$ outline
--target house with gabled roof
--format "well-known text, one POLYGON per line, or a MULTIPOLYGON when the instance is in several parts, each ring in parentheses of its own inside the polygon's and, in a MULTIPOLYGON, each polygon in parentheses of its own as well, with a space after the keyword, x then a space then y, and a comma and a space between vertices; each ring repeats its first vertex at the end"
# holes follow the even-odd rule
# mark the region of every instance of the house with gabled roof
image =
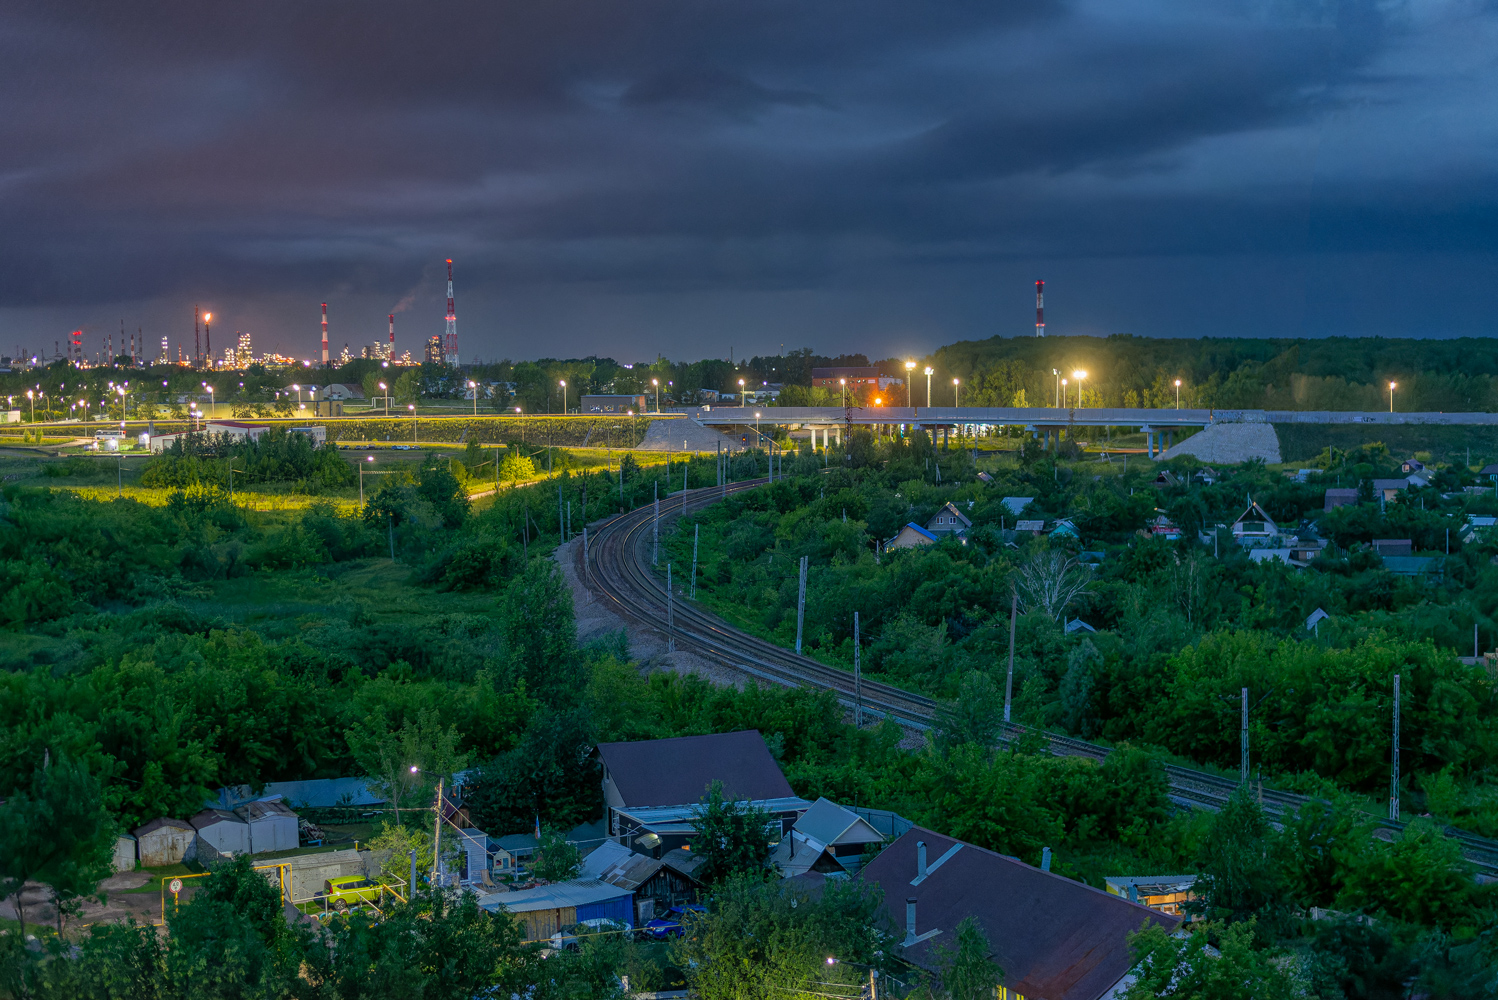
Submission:
POLYGON ((991 944, 993 960, 1005 973, 998 997, 1022 996, 1047 1000, 1098 1000, 1123 993, 1133 964, 1129 936, 1152 924, 1172 933, 1179 926, 1180 918, 980 847, 915 826, 864 866, 860 878, 881 888, 891 923, 904 930, 899 946, 903 958, 924 969, 937 972, 944 953, 955 946, 957 927, 972 917, 991 944))
POLYGON ((898 531, 896 535, 887 541, 884 546, 885 550, 894 549, 908 549, 936 543, 941 539, 932 532, 914 522, 909 522, 898 531))
POLYGON ((606 743, 598 745, 608 835, 631 849, 658 858, 675 848, 689 846, 695 831, 694 820, 711 784, 719 781, 724 797, 768 812, 777 824, 776 838, 783 837, 794 821, 813 804, 795 795, 757 729, 734 732, 643 741, 606 743))
POLYGON ((825 874, 856 874, 861 867, 864 853, 869 846, 883 844, 885 837, 863 817, 823 797, 818 799, 793 825, 790 836, 782 840, 771 860, 787 878, 815 870, 825 874))
POLYGON ((1274 521, 1260 505, 1250 499, 1247 509, 1235 519, 1231 528, 1234 540, 1245 547, 1258 547, 1268 545, 1274 541, 1280 533, 1278 525, 1274 521))
POLYGON ((926 531, 939 537, 951 534, 962 534, 972 527, 972 521, 965 515, 951 502, 947 502, 928 519, 925 526, 926 531))

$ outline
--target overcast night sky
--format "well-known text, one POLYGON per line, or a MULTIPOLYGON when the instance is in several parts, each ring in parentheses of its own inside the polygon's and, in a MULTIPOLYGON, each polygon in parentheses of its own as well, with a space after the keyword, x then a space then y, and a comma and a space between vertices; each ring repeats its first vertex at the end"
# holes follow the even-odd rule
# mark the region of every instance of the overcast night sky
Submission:
POLYGON ((1474 335, 1498 329, 1498 2, 1121 0, 964 2, 662 0, 447 3, 10 3, 0 10, 0 352, 44 350, 81 325, 91 355, 110 326, 190 339, 194 302, 217 312, 215 347, 243 328, 265 348, 310 356, 317 346, 320 301, 328 301, 333 349, 384 335, 386 313, 397 309, 398 349, 442 330, 442 259, 454 257, 463 359, 606 354, 625 360, 761 354, 799 346, 882 355, 925 351, 953 340, 1030 332, 1035 278, 1045 278, 1050 332, 1166 336, 1474 335))

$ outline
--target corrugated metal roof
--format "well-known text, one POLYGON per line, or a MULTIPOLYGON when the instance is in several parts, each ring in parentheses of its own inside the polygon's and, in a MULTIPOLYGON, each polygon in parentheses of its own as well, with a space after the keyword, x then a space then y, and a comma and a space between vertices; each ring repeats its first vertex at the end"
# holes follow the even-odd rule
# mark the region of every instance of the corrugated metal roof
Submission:
POLYGON ((284 817, 296 818, 296 814, 281 801, 252 801, 236 808, 233 812, 249 822, 255 822, 266 819, 284 817))
MULTIPOLYGON (((659 833, 667 826, 677 826, 684 830, 691 830, 699 804, 662 807, 622 809, 620 813, 659 833)), ((775 798, 744 800, 737 800, 751 808, 762 809, 772 814, 805 811, 814 803, 793 795, 775 798)))
POLYGON ((163 828, 168 828, 180 830, 194 831, 194 827, 189 823, 179 819, 163 817, 149 821, 132 831, 137 838, 163 828))
POLYGON ((626 807, 676 806, 701 802, 711 781, 721 781, 725 798, 769 799, 794 795, 757 729, 736 732, 645 741, 600 744, 597 751, 626 807))
POLYGON ((200 831, 212 826, 224 823, 230 823, 244 827, 247 823, 242 818, 227 810, 213 808, 204 810, 192 817, 190 822, 193 827, 200 831))
POLYGON ((905 928, 905 899, 916 897, 916 936, 937 932, 903 950, 907 959, 932 969, 937 947, 952 947, 955 927, 969 915, 977 920, 993 948, 994 960, 1006 971, 1005 986, 1018 994, 1055 1000, 1097 1000, 1122 979, 1132 965, 1127 936, 1151 922, 1173 931, 1180 919, 972 845, 964 845, 917 884, 917 841, 926 842, 928 859, 940 859, 960 841, 917 827, 884 850, 863 869, 861 878, 881 886, 893 925, 905 928))
POLYGON ((481 896, 477 902, 480 906, 492 912, 502 907, 509 912, 529 912, 538 910, 574 907, 632 895, 632 891, 595 879, 582 878, 514 892, 498 893, 481 896))
POLYGON ((883 836, 861 817, 847 809, 823 797, 817 800, 794 824, 793 831, 824 847, 845 843, 875 843, 883 841, 883 836))

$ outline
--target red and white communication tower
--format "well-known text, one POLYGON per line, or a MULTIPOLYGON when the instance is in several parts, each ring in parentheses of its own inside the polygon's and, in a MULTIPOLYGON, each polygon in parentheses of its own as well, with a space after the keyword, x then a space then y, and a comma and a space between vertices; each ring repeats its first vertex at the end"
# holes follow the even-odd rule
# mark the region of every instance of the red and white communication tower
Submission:
POLYGON ((1036 280, 1036 317, 1035 336, 1040 337, 1045 337, 1045 326, 1043 314, 1043 296, 1044 280, 1036 280))
POLYGON ((444 360, 449 364, 455 366, 459 364, 458 346, 452 272, 452 259, 446 260, 448 272, 446 329, 444 349, 444 360))
POLYGON ((323 365, 327 365, 329 361, 328 330, 327 315, 327 303, 323 302, 322 307, 321 334, 321 358, 323 365))

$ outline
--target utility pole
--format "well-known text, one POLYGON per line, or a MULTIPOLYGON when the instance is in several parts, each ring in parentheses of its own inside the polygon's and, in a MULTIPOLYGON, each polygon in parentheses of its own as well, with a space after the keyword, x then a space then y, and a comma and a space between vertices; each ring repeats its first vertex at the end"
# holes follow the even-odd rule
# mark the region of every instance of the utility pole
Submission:
POLYGON ((658 565, 659 503, 659 483, 658 479, 654 485, 655 489, 655 494, 653 502, 653 527, 652 550, 652 565, 658 565))
POLYGON ((563 490, 559 483, 558 490, 558 507, 559 529, 559 539, 561 543, 565 544, 566 540, 566 533, 563 509, 563 490))
POLYGON ((1249 751, 1249 719, 1248 688, 1241 688, 1241 720, 1240 743, 1240 756, 1241 764, 1240 779, 1241 783, 1247 784, 1249 780, 1249 768, 1250 764, 1249 751))
POLYGON ((1008 665, 1006 680, 1003 720, 1007 725, 1011 720, 1012 690, 1014 671, 1014 659, 1017 612, 1017 591, 1012 593, 1009 642, 1008 665))
POLYGON ((587 530, 587 526, 585 522, 582 535, 583 545, 584 578, 585 588, 588 594, 589 602, 591 602, 591 587, 589 559, 589 546, 587 530))
POLYGON ((800 561, 799 574, 799 584, 797 618, 796 651, 797 655, 801 655, 803 632, 808 556, 802 556, 800 561))
POLYGON ((690 588, 690 597, 695 600, 695 583, 697 575, 698 555, 698 550, 700 539, 700 523, 694 526, 694 539, 692 569, 690 588))
POLYGON ((435 815, 434 826, 434 877, 433 882, 435 886, 441 886, 440 853, 440 835, 442 816, 441 810, 443 798, 443 777, 439 776, 439 783, 436 802, 434 808, 435 815))
POLYGON ((1398 822, 1400 813, 1400 790, 1399 786, 1400 776, 1400 674, 1395 674, 1393 680, 1393 733, 1391 757, 1391 783, 1389 813, 1390 820, 1398 822))
POLYGON ((862 725, 861 670, 859 612, 855 611, 853 618, 854 672, 855 727, 861 729, 862 725))
POLYGON ((667 651, 674 652, 674 595, 672 575, 672 564, 668 562, 667 571, 667 636, 668 640, 667 651))

